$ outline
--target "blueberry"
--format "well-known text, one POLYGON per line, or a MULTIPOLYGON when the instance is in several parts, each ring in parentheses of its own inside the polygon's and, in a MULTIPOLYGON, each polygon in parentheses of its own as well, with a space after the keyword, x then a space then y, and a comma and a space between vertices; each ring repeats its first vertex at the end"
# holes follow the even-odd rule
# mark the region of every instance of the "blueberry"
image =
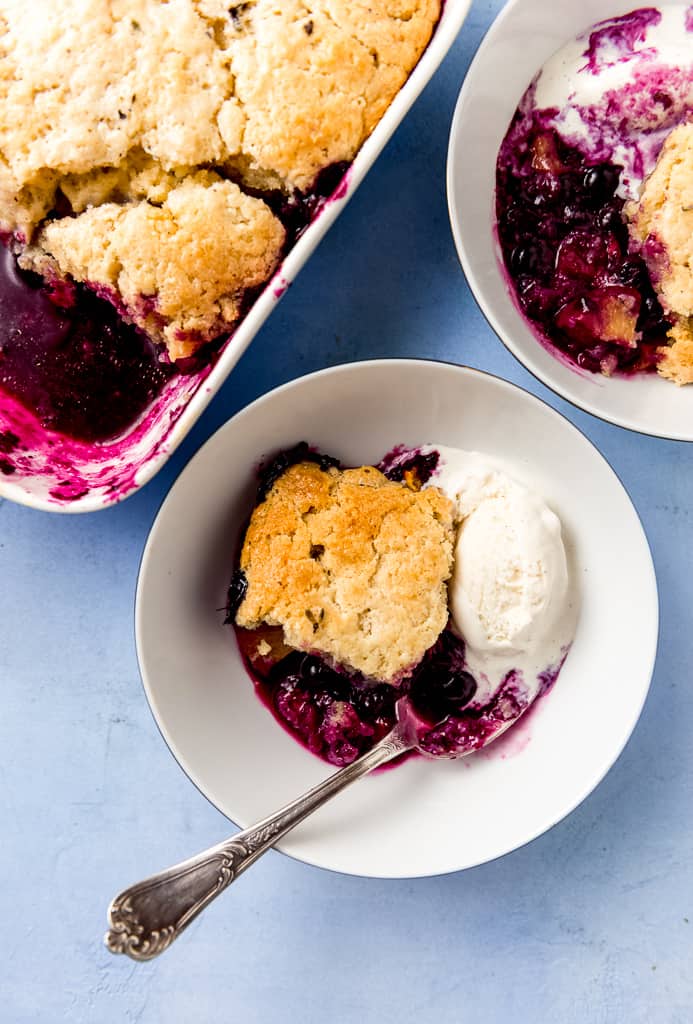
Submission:
POLYGON ((641 311, 648 318, 654 315, 661 315, 661 306, 657 299, 654 295, 645 295, 642 301, 641 311))
POLYGON ((283 684, 284 680, 290 679, 300 681, 301 679, 301 668, 304 655, 297 651, 293 651, 279 661, 273 664, 268 673, 268 680, 273 683, 276 682, 283 684))
POLYGON ((638 259, 636 260, 627 260, 618 268, 618 278, 623 284, 638 288, 643 288, 646 283, 646 270, 644 264, 638 259))
POLYGON ((408 458, 403 461, 398 461, 391 467, 384 464, 388 461, 387 456, 380 466, 385 475, 392 481, 400 482, 404 480, 407 473, 412 474, 422 487, 430 479, 437 467, 440 457, 436 450, 426 454, 415 452, 408 458))
POLYGON ((302 680, 299 674, 294 673, 290 673, 283 676, 278 686, 277 693, 280 694, 282 693, 287 694, 295 690, 301 695, 305 696, 305 692, 302 687, 302 680))
POLYGON ((302 658, 300 669, 301 675, 307 682, 313 682, 327 674, 333 674, 327 665, 320 659, 314 656, 307 655, 302 658))
POLYGON ((314 195, 321 197, 329 197, 335 191, 342 181, 349 167, 349 162, 345 161, 333 163, 322 169, 313 184, 312 191, 314 195))
POLYGON ((452 706, 462 706, 468 703, 475 694, 477 687, 476 683, 472 676, 466 672, 452 673, 441 680, 435 691, 436 699, 440 702, 452 706))
POLYGON ((511 253, 510 262, 512 273, 519 274, 525 273, 531 275, 535 275, 541 268, 545 254, 543 244, 536 242, 528 242, 530 243, 516 246, 511 253))
POLYGON ((600 371, 600 363, 599 358, 594 356, 589 350, 583 350, 577 355, 576 362, 581 368, 590 371, 588 372, 599 373, 600 371))
POLYGON ((562 217, 565 223, 573 227, 580 225, 589 223, 590 219, 589 214, 578 205, 574 203, 566 203, 562 210, 562 217))
POLYGON ((233 622, 237 611, 244 599, 247 591, 248 585, 247 578, 242 570, 238 569, 233 573, 227 593, 226 610, 226 615, 224 622, 228 624, 233 622))
POLYGON ((604 230, 609 231, 619 236, 626 227, 618 210, 612 206, 605 206, 601 211, 598 218, 598 223, 604 230))
POLYGON ((348 680, 336 672, 325 662, 321 658, 311 655, 305 655, 300 664, 300 673, 302 681, 309 686, 312 691, 331 700, 348 700, 351 688, 348 680))
POLYGON ((451 668, 437 668, 434 663, 427 671, 419 675, 412 684, 411 695, 412 700, 416 708, 436 721, 440 721, 451 714, 459 711, 472 700, 477 688, 476 682, 468 672, 451 668))
POLYGON ((586 170, 583 180, 583 185, 590 197, 602 202, 614 194, 620 179, 620 169, 610 164, 600 164, 586 170))
POLYGON ((355 701, 360 715, 371 720, 390 717, 394 718, 394 709, 396 698, 396 692, 392 686, 369 686, 355 693, 355 701))

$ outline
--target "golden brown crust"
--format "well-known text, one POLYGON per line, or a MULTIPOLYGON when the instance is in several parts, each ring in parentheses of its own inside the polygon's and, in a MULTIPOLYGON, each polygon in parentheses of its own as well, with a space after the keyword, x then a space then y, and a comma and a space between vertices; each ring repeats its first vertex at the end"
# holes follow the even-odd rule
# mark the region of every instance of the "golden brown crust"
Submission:
POLYGON ((391 682, 418 662, 446 626, 448 615, 446 582, 452 567, 453 513, 451 501, 434 487, 417 492, 390 481, 374 467, 324 471, 312 463, 301 463, 284 472, 263 502, 255 508, 245 537, 240 563, 249 583, 235 620, 240 627, 255 628, 262 623, 283 627, 287 644, 302 650, 316 650, 373 679, 391 682))

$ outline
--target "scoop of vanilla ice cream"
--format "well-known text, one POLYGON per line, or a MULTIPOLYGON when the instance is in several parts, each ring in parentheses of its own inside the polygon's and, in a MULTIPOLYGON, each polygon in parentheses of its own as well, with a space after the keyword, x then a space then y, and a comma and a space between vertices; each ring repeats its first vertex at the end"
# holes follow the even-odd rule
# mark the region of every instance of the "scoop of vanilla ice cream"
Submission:
POLYGON ((565 614, 569 587, 568 569, 559 519, 539 496, 476 453, 438 448, 441 453, 440 471, 431 482, 445 491, 455 504, 458 525, 453 574, 449 590, 451 611, 455 626, 466 642, 468 653, 482 658, 537 653, 543 648, 551 649, 562 637, 561 621, 565 614))

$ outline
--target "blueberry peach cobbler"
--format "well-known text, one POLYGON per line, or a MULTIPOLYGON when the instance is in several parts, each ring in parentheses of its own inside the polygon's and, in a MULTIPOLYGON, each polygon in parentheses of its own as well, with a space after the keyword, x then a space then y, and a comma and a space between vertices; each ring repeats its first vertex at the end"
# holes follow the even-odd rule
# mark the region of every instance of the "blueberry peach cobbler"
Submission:
POLYGON ((346 467, 302 443, 266 464, 260 471, 257 501, 246 530, 228 594, 227 621, 234 624, 239 647, 261 698, 280 722, 311 751, 335 765, 349 764, 394 727, 396 701, 406 695, 418 729, 422 748, 433 756, 456 757, 479 748, 513 721, 555 680, 572 640, 574 613, 559 520, 536 495, 479 455, 442 447, 394 450, 377 466, 346 467))
POLYGON ((598 24, 555 54, 538 74, 523 97, 498 155, 496 197, 498 232, 505 267, 521 310, 535 327, 541 341, 584 370, 607 375, 653 372, 678 384, 693 383, 693 123, 693 8, 687 4, 644 8, 598 24))
POLYGON ((89 440, 113 436, 134 420, 173 371, 190 367, 186 361, 231 332, 256 293, 266 283, 293 242, 341 180, 347 166, 384 113, 426 47, 440 13, 440 0, 253 0, 239 4, 209 0, 42 0, 29 4, 0 0, 0 230, 7 254, 0 265, 0 386, 36 412, 44 424, 89 440))

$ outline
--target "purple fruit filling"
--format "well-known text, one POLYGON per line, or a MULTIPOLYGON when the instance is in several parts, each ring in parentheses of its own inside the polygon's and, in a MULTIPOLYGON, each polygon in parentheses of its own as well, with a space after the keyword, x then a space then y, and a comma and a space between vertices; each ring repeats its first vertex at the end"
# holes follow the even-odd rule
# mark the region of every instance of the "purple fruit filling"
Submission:
POLYGON ((494 712, 463 712, 476 693, 476 682, 464 668, 464 643, 449 630, 444 631, 436 644, 424 657, 412 676, 398 687, 370 681, 357 673, 349 673, 316 654, 308 654, 285 648, 281 630, 266 628, 250 631, 236 627, 237 641, 259 696, 278 721, 308 749, 332 764, 342 766, 350 763, 368 750, 393 728, 396 720, 395 706, 398 699, 408 693, 416 714, 424 724, 423 746, 433 754, 441 743, 441 731, 450 728, 463 738, 465 744, 449 749, 453 752, 476 749, 491 732, 494 712), (429 733, 425 731, 425 722, 441 725, 429 733))
POLYGON ((125 324, 110 304, 83 287, 75 287, 73 296, 62 289, 53 295, 38 277, 20 271, 12 254, 6 247, 0 247, 0 387, 36 413, 44 427, 81 440, 100 441, 116 436, 137 419, 161 389, 171 369, 160 363, 152 345, 133 328, 125 324))
POLYGON ((592 372, 630 374, 655 370, 658 359, 656 348, 665 343, 670 322, 666 319, 642 257, 629 251, 628 232, 622 215, 624 201, 616 194, 622 168, 607 161, 594 164, 578 147, 567 144, 555 130, 546 127, 547 112, 536 111, 531 117, 518 111, 499 153, 496 183, 496 207, 499 239, 506 269, 523 313, 539 328, 540 334, 578 366, 592 372))

